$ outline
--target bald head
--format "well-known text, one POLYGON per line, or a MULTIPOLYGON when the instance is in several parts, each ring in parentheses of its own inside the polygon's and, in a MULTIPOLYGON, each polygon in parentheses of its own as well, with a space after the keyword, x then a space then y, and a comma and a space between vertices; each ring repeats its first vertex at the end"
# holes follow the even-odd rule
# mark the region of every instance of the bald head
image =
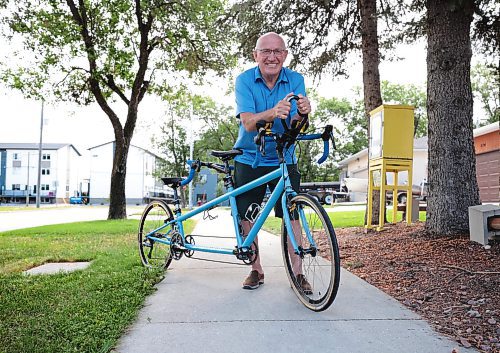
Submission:
POLYGON ((256 43, 255 49, 260 49, 263 47, 263 43, 267 43, 270 42, 279 44, 281 47, 281 49, 286 49, 286 45, 284 40, 281 36, 274 32, 268 32, 259 37, 256 43))

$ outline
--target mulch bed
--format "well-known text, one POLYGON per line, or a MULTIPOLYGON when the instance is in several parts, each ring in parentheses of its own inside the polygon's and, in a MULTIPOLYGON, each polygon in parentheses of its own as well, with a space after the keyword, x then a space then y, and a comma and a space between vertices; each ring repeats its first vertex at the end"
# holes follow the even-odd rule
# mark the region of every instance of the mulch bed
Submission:
POLYGON ((336 229, 340 249, 342 266, 359 277, 380 289, 423 317, 433 326, 436 331, 457 341, 457 346, 474 347, 483 352, 500 352, 500 242, 496 241, 487 247, 470 241, 468 235, 453 237, 432 235, 425 231, 423 222, 408 226, 403 223, 385 225, 383 232, 370 231, 366 235, 363 228, 336 229))

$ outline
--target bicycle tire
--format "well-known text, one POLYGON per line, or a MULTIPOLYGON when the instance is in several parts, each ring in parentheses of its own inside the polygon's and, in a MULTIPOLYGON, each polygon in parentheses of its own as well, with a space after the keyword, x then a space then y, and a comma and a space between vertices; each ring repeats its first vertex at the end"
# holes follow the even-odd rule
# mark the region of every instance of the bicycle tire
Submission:
POLYGON ((312 235, 317 251, 313 253, 305 253, 300 261, 295 258, 295 270, 292 258, 288 250, 290 240, 288 236, 284 222, 282 222, 282 253, 286 271, 291 287, 301 302, 309 309, 317 312, 325 310, 333 303, 338 291, 340 280, 340 256, 334 228, 325 210, 313 197, 307 194, 299 194, 291 199, 287 207, 292 221, 300 219, 301 237, 297 239, 298 245, 305 249, 312 249, 305 231, 304 222, 308 228, 313 230, 312 235), (311 288, 304 284, 304 277, 311 288))
MULTIPOLYGON (((144 236, 153 230, 161 226, 169 219, 173 219, 173 213, 168 205, 161 201, 156 200, 150 202, 146 207, 141 217, 138 233, 138 243, 141 260, 144 266, 160 269, 167 269, 172 260, 172 253, 169 245, 154 241, 144 236)), ((156 234, 159 238, 164 237, 168 233, 173 231, 173 226, 169 226, 161 231, 163 232, 156 234)))

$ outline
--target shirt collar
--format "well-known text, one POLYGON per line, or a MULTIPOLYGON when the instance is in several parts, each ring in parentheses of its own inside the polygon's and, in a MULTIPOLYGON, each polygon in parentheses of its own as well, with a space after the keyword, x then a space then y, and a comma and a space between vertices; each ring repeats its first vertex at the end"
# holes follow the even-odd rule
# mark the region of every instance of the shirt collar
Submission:
MULTIPOLYGON (((283 66, 278 77, 277 83, 282 82, 288 82, 288 78, 285 72, 285 68, 283 66)), ((258 66, 256 66, 255 69, 255 81, 262 80, 260 81, 264 81, 264 80, 261 74, 260 70, 258 66)))

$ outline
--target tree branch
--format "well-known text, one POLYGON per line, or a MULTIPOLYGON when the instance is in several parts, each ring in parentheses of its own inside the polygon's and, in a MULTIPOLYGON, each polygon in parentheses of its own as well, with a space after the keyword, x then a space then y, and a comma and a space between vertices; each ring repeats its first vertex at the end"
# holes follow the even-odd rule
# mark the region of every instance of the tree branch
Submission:
POLYGON ((140 90, 138 98, 138 101, 141 102, 147 92, 148 89, 150 85, 150 81, 144 81, 143 85, 140 90))
POLYGON ((111 90, 113 90, 128 106, 130 103, 130 101, 125 95, 122 91, 116 84, 114 80, 114 78, 111 74, 107 74, 105 80, 103 80, 111 90))
POLYGON ((443 268, 457 269, 465 272, 469 274, 484 274, 488 275, 493 274, 500 274, 500 272, 488 271, 471 271, 464 268, 458 267, 459 266, 444 265, 443 268))
POLYGON ((73 19, 80 27, 80 33, 84 42, 86 52, 90 70, 89 82, 91 91, 102 110, 106 113, 112 124, 115 134, 115 140, 123 140, 123 133, 121 124, 118 117, 108 104, 102 92, 97 79, 98 75, 97 70, 96 56, 97 56, 93 41, 88 29, 88 18, 86 12, 84 0, 79 0, 79 9, 73 0, 65 0, 70 9, 73 19))
POLYGON ((89 70, 83 68, 77 67, 71 67, 71 69, 60 81, 55 84, 56 87, 67 79, 70 74, 74 71, 76 71, 80 70, 86 72, 88 74, 90 74, 89 70))

